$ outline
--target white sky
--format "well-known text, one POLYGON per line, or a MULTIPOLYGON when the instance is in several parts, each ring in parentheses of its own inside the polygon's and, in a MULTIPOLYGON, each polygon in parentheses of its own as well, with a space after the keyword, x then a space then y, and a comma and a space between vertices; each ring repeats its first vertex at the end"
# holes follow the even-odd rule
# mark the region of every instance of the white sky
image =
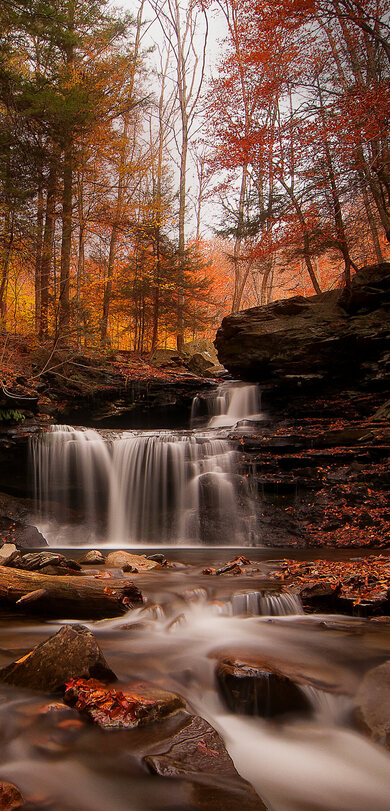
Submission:
MULTIPOLYGON (((225 28, 223 19, 220 14, 213 12, 208 14, 209 27, 206 75, 205 90, 207 85, 207 80, 211 77, 214 67, 218 60, 221 50, 219 43, 225 34, 225 28)), ((155 46, 161 46, 164 40, 159 21, 153 21, 154 13, 148 2, 144 9, 143 17, 145 22, 151 21, 151 26, 145 26, 146 30, 142 44, 145 49, 155 46)), ((195 227, 195 212, 190 201, 197 193, 197 183, 193 164, 189 155, 187 181, 187 193, 188 197, 187 214, 187 237, 194 233, 195 227)), ((203 209, 201 234, 206 237, 213 233, 213 227, 217 227, 220 223, 220 212, 216 210, 215 204, 205 203, 203 209)), ((111 6, 132 12, 135 18, 139 7, 139 0, 110 0, 111 6)), ((151 53, 147 58, 151 67, 157 69, 158 63, 158 53, 151 53)), ((178 169, 174 173, 174 180, 178 179, 178 169)), ((158 86, 156 81, 156 89, 158 92, 158 86)), ((201 118, 198 125, 201 126, 201 118)))

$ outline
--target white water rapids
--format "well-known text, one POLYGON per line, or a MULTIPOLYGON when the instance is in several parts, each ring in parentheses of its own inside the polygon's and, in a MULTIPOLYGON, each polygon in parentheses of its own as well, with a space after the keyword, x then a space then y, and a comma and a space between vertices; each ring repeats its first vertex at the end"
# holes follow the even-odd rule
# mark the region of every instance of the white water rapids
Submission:
MULTIPOLYGON (((322 668, 328 677, 334 675, 347 685, 351 683, 350 661, 362 655, 360 635, 348 634, 324 634, 315 626, 321 617, 306 618, 291 614, 283 617, 229 616, 221 602, 210 602, 204 589, 194 589, 174 595, 157 611, 153 607, 137 610, 120 619, 90 624, 110 664, 121 679, 144 678, 179 693, 187 699, 191 710, 205 718, 220 732, 240 774, 250 781, 270 811, 387 811, 390 786, 390 758, 387 752, 345 724, 352 699, 328 693, 326 702, 313 700, 316 711, 311 719, 297 717, 276 722, 253 717, 234 715, 227 710, 215 689, 215 657, 222 646, 245 648, 266 655, 277 655, 281 661, 294 662, 299 657, 301 670, 308 666, 322 668)), ((149 811, 187 808, 180 781, 147 777, 125 752, 128 744, 139 753, 153 730, 137 733, 108 733, 104 736, 91 727, 80 743, 66 749, 59 759, 50 747, 46 756, 44 728, 38 716, 32 727, 33 710, 38 699, 17 693, 12 705, 0 705, 2 728, 8 730, 0 770, 0 778, 14 781, 26 794, 49 795, 52 803, 45 807, 75 811, 149 811)), ((23 632, 38 640, 60 626, 53 624, 48 627, 26 627, 23 632)), ((10 632, 0 628, 0 646, 8 646, 10 632)))

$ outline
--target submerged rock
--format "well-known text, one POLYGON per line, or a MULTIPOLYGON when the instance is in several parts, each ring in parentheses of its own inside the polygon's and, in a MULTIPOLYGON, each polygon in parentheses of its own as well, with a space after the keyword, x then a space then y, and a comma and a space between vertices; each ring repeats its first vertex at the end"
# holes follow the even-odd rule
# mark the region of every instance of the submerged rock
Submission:
POLYGON ((161 777, 184 779, 193 782, 193 804, 195 808, 210 809, 219 809, 223 811, 235 811, 239 808, 243 811, 261 810, 266 808, 249 783, 239 776, 220 736, 207 721, 198 716, 188 716, 185 725, 171 737, 155 746, 153 750, 143 759, 151 772, 161 777))
POLYGON ((129 729, 160 720, 184 707, 186 702, 176 694, 144 682, 137 682, 122 690, 109 688, 104 684, 94 679, 72 679, 67 685, 64 700, 68 705, 74 707, 90 720, 103 729, 129 729))
POLYGON ((78 625, 64 627, 54 635, 39 645, 22 658, 0 670, 0 682, 28 689, 55 692, 63 689, 67 682, 76 678, 98 678, 109 682, 115 680, 116 676, 109 667, 93 634, 84 626, 78 625))
POLYGON ((221 694, 230 710, 241 714, 254 715, 259 715, 263 717, 271 717, 287 713, 302 713, 306 714, 311 711, 310 703, 305 695, 298 685, 289 678, 281 673, 261 665, 250 664, 237 657, 233 657, 219 662, 216 673, 217 679, 221 694))

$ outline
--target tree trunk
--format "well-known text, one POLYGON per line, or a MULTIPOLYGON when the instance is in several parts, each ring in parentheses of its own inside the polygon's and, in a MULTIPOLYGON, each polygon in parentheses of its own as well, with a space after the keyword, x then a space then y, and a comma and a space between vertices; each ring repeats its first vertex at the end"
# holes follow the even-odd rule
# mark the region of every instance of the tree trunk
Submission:
POLYGON ((62 230, 60 281, 59 304, 59 326, 62 333, 69 331, 70 323, 70 271, 71 249, 72 225, 72 200, 73 178, 73 169, 72 165, 73 157, 73 147, 71 138, 69 138, 64 151, 63 185, 62 230))
POLYGON ((45 340, 48 336, 48 323, 49 293, 50 275, 52 260, 53 241, 55 224, 56 191, 57 169, 54 159, 50 167, 47 192, 45 220, 43 239, 41 265, 41 294, 39 328, 39 337, 45 340))
POLYGON ((142 603, 142 595, 138 588, 132 581, 125 579, 98 580, 92 577, 74 575, 62 576, 43 574, 0 566, 0 606, 8 610, 12 608, 15 612, 39 614, 45 617, 58 618, 101 618, 117 616, 127 611, 130 603, 138 604, 142 603), (37 594, 36 599, 26 600, 18 605, 17 601, 26 595, 43 590, 41 595, 37 594))
POLYGON ((42 174, 40 174, 38 186, 37 199, 36 232, 35 274, 35 283, 34 287, 35 297, 35 327, 36 333, 39 333, 39 329, 41 308, 41 265, 42 259, 43 237, 44 206, 43 189, 43 181, 42 174))

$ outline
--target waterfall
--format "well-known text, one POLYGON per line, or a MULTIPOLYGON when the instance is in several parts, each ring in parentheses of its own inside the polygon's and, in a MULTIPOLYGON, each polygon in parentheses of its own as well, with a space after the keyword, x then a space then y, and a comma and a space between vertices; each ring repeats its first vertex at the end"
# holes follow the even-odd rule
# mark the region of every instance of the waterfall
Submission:
POLYGON ((53 426, 51 430, 33 441, 32 454, 35 477, 36 498, 41 517, 54 517, 59 524, 72 524, 72 544, 95 542, 136 546, 151 543, 155 545, 181 544, 246 545, 250 534, 248 507, 247 481, 237 474, 237 453, 232 442, 208 434, 174 433, 163 431, 156 433, 137 432, 103 436, 96 431, 71 428, 67 426, 53 426), (79 541, 75 541, 77 524, 83 529, 79 541))
POLYGON ((256 591, 241 593, 235 594, 231 600, 231 611, 232 615, 262 616, 277 616, 300 615, 304 613, 300 599, 298 595, 284 592, 278 594, 264 593, 256 591))
MULTIPOLYGON (((234 443, 226 437, 226 432, 217 433, 214 429, 217 424, 227 426, 247 417, 255 416, 259 409, 259 392, 257 386, 230 382, 219 387, 208 400, 209 423, 203 431, 102 431, 58 425, 32 440, 31 453, 41 530, 51 544, 68 546, 104 543, 115 546, 172 545, 193 545, 244 546, 256 543, 256 519, 247 478, 239 473, 240 456, 234 443)), ((196 399, 192 411, 197 410, 196 399)))
POLYGON ((261 420, 263 417, 261 413, 260 391, 257 385, 234 382, 224 382, 215 391, 202 397, 195 397, 193 402, 191 416, 191 424, 195 425, 203 419, 205 409, 208 419, 207 428, 217 428, 230 427, 243 420, 261 420))

